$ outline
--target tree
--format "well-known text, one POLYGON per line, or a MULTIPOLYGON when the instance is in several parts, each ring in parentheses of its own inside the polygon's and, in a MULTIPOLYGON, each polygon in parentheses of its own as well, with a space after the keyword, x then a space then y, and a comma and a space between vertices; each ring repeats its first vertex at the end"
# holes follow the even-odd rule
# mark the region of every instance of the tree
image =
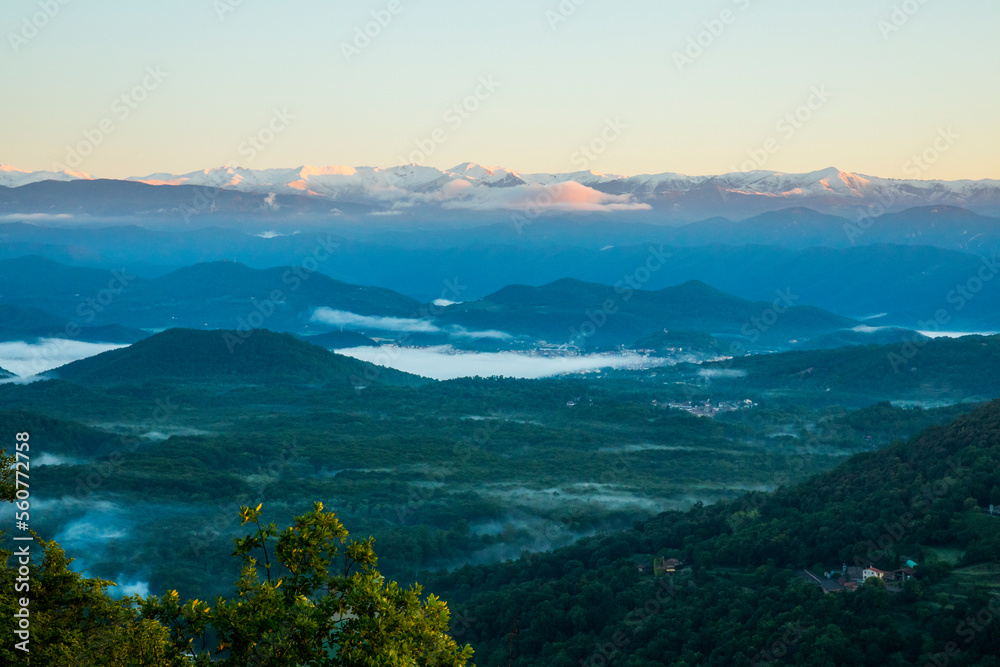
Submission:
MULTIPOLYGON (((241 557, 243 565, 234 600, 217 599, 214 608, 196 599, 181 604, 175 590, 162 597, 111 599, 106 590, 115 583, 86 577, 69 569, 72 562, 57 543, 35 536, 30 577, 30 594, 31 664, 42 667, 133 667, 137 666, 176 667, 207 665, 278 667, 308 664, 316 667, 417 665, 431 667, 460 667, 472 657, 471 646, 459 647, 447 633, 449 614, 446 604, 432 595, 422 598, 419 584, 406 589, 384 579, 377 570, 372 538, 347 542, 348 532, 335 515, 316 502, 313 511, 299 517, 279 537, 275 525, 260 523, 261 507, 240 509, 243 524, 253 523, 257 530, 236 542, 235 555, 241 557), (253 554, 261 553, 263 565, 253 554)), ((14 587, 18 566, 9 550, 0 550, 0 614, 10 620, 19 606, 14 587)), ((0 664, 26 664, 24 653, 14 648, 13 624, 0 624, 0 664)), ((0 450, 0 499, 10 502, 15 499, 11 456, 0 450)))
MULTIPOLYGON (((68 568, 72 561, 56 542, 43 540, 33 533, 34 542, 17 542, 18 546, 29 543, 30 575, 18 581, 18 571, 23 557, 12 558, 11 550, 0 550, 0 615, 11 620, 21 608, 20 599, 27 599, 30 640, 25 646, 27 653, 14 646, 23 639, 14 637, 15 625, 9 622, 0 624, 0 665, 25 664, 29 655, 32 665, 68 667, 98 665, 105 667, 124 667, 134 665, 178 666, 182 658, 172 650, 167 630, 155 621, 140 617, 135 605, 140 598, 131 596, 117 601, 108 596, 107 589, 113 582, 86 578, 68 568), (17 583, 30 587, 14 589, 17 583)), ((0 499, 11 503, 16 499, 12 468, 14 457, 0 451, 0 499)))
POLYGON ((190 652, 196 665, 255 665, 281 667, 308 664, 314 667, 423 665, 439 667, 464 666, 473 654, 470 646, 460 647, 447 633, 449 614, 446 604, 432 595, 423 600, 419 584, 406 589, 385 580, 377 570, 372 538, 348 541, 349 534, 335 514, 324 510, 322 503, 316 503, 312 511, 295 519, 294 524, 278 535, 275 524, 261 524, 261 506, 240 508, 243 525, 253 524, 255 531, 236 542, 235 555, 243 559, 235 600, 217 599, 214 608, 196 599, 181 604, 175 590, 160 598, 152 597, 142 602, 143 617, 155 619, 171 629, 173 645, 180 651, 190 652))

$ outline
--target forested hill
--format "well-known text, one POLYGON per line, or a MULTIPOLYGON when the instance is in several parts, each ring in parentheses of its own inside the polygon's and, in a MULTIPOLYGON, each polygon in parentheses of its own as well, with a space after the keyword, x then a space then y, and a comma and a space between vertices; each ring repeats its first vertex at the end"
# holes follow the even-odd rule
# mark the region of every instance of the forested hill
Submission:
POLYGON ((430 381, 414 375, 374 365, 330 352, 318 346, 299 340, 290 334, 277 333, 266 330, 238 331, 171 329, 129 346, 68 364, 53 371, 59 378, 83 384, 114 384, 164 380, 181 380, 199 382, 236 382, 249 384, 282 380, 313 384, 369 384, 373 382, 398 385, 415 385, 430 381))
POLYGON ((943 427, 933 427, 910 441, 854 457, 832 471, 797 486, 685 512, 669 512, 617 535, 588 540, 558 551, 491 566, 466 567, 425 583, 455 606, 453 630, 475 647, 478 664, 502 664, 512 650, 513 664, 564 667, 579 665, 756 665, 772 661, 795 665, 924 665, 945 655, 949 665, 1000 665, 1000 519, 988 516, 988 502, 1000 503, 1000 402, 991 403, 943 427), (901 592, 888 592, 880 581, 863 585, 855 592, 824 594, 818 585, 804 581, 803 568, 822 576, 823 571, 874 564, 888 571, 897 569, 903 557, 917 561, 917 579, 906 582, 901 592), (686 565, 675 574, 656 578, 651 564, 656 555, 681 559, 686 565))
MULTIPOLYGON (((749 323, 775 304, 749 301, 723 292, 697 280, 655 291, 631 288, 625 283, 612 286, 565 278, 542 286, 510 285, 479 300, 449 306, 438 315, 441 321, 477 330, 494 329, 555 341, 564 341, 586 321, 597 326, 589 342, 597 344, 629 344, 636 340, 665 330, 698 331, 748 336, 749 323), (596 312, 603 308, 603 314, 590 317, 596 312)), ((796 305, 796 298, 783 299, 779 296, 777 308, 783 314, 770 326, 758 327, 756 338, 784 347, 790 339, 806 338, 856 326, 856 321, 808 305, 796 305)))
POLYGON ((824 350, 797 351, 768 355, 757 355, 704 364, 693 370, 708 375, 714 370, 725 371, 714 375, 720 385, 747 390, 762 390, 800 398, 804 392, 829 391, 848 395, 902 398, 906 397, 937 398, 950 401, 1000 398, 1000 336, 971 335, 959 338, 940 338, 887 345, 875 345, 824 350))

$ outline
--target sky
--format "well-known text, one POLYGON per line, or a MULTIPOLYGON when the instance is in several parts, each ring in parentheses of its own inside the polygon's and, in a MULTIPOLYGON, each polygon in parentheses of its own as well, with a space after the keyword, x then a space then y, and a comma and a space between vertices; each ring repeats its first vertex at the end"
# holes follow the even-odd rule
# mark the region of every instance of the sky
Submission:
POLYGON ((511 0, 495 2, 391 0, 340 2, 313 0, 172 0, 168 2, 85 2, 81 0, 5 0, 0 15, 4 43, 0 48, 0 162, 33 171, 65 167, 108 178, 185 172, 231 164, 257 169, 309 165, 391 166, 412 162, 446 168, 468 161, 530 173, 584 170, 629 175, 648 173, 713 174, 755 168, 799 173, 830 167, 884 177, 913 178, 914 157, 924 156, 919 172, 926 179, 1000 178, 1000 39, 1000 4, 994 0, 841 0, 836 3, 766 0, 511 0))

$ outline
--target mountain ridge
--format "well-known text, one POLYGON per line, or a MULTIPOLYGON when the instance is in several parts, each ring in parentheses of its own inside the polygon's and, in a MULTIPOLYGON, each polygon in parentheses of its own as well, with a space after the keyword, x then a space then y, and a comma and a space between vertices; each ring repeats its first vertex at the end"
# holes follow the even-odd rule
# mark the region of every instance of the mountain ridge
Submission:
POLYGON ((0 173, 0 186, 15 188, 46 181, 116 181, 154 186, 194 186, 257 195, 298 197, 369 206, 400 212, 415 206, 464 210, 542 210, 582 212, 658 210, 673 213, 677 219, 691 219, 711 211, 726 212, 743 209, 753 214, 786 206, 805 205, 832 210, 859 209, 882 212, 903 210, 914 206, 948 204, 988 213, 1000 213, 1000 179, 929 180, 884 178, 842 171, 833 167, 798 174, 763 170, 696 176, 667 172, 652 174, 624 175, 587 171, 552 173, 526 173, 502 167, 489 167, 467 162, 448 169, 413 164, 390 167, 304 166, 288 168, 253 169, 225 166, 178 174, 165 172, 119 179, 98 179, 76 172, 28 172, 7 166, 0 173))

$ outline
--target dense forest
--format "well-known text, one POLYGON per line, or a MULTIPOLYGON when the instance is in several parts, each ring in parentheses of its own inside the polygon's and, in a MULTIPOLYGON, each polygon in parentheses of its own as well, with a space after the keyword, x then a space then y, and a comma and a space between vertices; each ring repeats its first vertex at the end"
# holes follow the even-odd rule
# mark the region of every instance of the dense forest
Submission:
POLYGON ((876 453, 857 455, 830 472, 771 494, 751 494, 736 501, 667 513, 627 531, 498 565, 465 568, 430 578, 427 585, 457 604, 454 630, 474 645, 483 664, 499 664, 513 645, 515 665, 654 665, 752 665, 776 662, 799 665, 1000 665, 1000 518, 988 516, 987 505, 1000 499, 1000 403, 993 403, 945 427, 934 427, 908 442, 899 442, 876 453), (800 570, 840 569, 842 563, 896 569, 902 559, 916 559, 918 575, 895 594, 873 579, 854 593, 824 594, 819 587, 795 575, 800 570), (664 555, 682 560, 687 565, 674 574, 656 578, 650 561, 664 555))
MULTIPOLYGON (((790 353, 734 360, 746 374, 694 375, 684 366, 537 380, 478 378, 433 382, 378 370, 283 334, 256 332, 229 352, 220 333, 178 331, 64 367, 61 379, 0 386, 0 431, 33 433, 32 483, 41 505, 31 525, 50 546, 54 573, 68 569, 121 584, 108 597, 93 580, 60 573, 67 586, 90 586, 86 599, 127 627, 159 632, 143 621, 173 623, 188 600, 230 599, 237 590, 233 541, 248 539, 235 510, 263 506, 269 521, 292 527, 320 501, 357 535, 374 538, 380 575, 405 587, 415 581, 450 603, 450 636, 475 648, 477 664, 756 664, 776 660, 805 665, 923 664, 953 641, 963 643, 949 664, 987 664, 996 638, 991 624, 966 645, 954 626, 986 609, 998 589, 998 519, 988 516, 988 505, 1000 503, 998 404, 958 403, 929 408, 901 404, 865 363, 839 366, 834 354, 823 368, 841 378, 843 392, 828 392, 822 382, 781 394, 770 380, 755 383, 756 367, 791 369, 830 352, 790 353), (849 566, 896 570, 908 559, 918 564, 916 577, 892 592, 870 583, 855 593, 824 594, 814 579, 849 566), (871 395, 841 402, 851 382, 871 395), (667 575, 661 558, 684 563, 667 575), (144 609, 129 594, 159 600, 144 609), (254 360, 268 352, 270 367, 254 360)), ((995 339, 972 339, 959 346, 927 344, 919 357, 959 394, 980 381, 978 371, 963 379, 934 359, 938 354, 991 369, 995 339)), ((937 384, 907 379, 915 403, 941 404, 937 384)), ((858 348, 859 359, 885 360, 886 347, 858 348)), ((193 602, 186 622, 206 622, 193 602)))

